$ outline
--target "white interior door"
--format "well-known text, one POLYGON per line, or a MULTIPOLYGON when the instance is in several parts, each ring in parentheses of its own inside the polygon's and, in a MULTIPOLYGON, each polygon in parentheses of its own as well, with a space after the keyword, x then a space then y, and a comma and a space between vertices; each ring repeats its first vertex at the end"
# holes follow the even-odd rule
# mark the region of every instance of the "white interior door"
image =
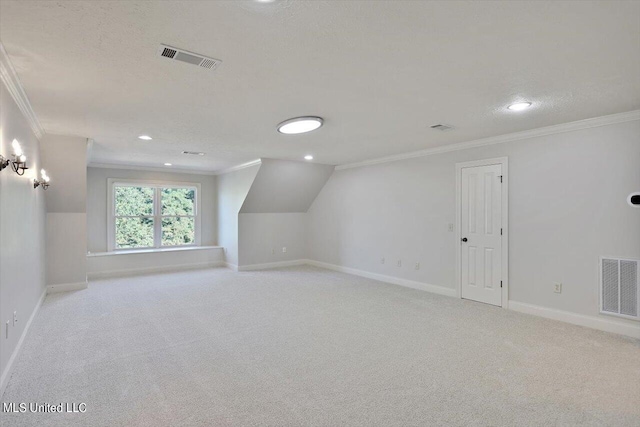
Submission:
POLYGON ((501 182, 502 170, 502 164, 486 165, 488 166, 466 167, 461 169, 461 222, 460 226, 461 236, 461 294, 463 298, 494 305, 501 306, 502 302, 501 276, 502 272, 502 205, 502 186, 501 182))

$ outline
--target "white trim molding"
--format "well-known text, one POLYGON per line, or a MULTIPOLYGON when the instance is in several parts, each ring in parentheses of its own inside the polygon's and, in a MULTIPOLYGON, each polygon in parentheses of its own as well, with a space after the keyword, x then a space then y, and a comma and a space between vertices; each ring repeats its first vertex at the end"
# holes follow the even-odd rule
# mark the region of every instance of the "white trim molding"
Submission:
POLYGON ((585 129, 632 121, 640 120, 640 109, 627 112, 587 119, 556 125, 503 135, 447 145, 416 151, 351 163, 336 166, 335 170, 341 170, 397 161, 455 151, 523 140, 538 137, 585 129))
POLYGON ((262 270, 276 268, 296 266, 308 264, 308 260, 302 259, 297 260, 285 261, 268 263, 234 266, 238 269, 233 271, 247 271, 262 270))
POLYGON ((461 208, 462 186, 461 177, 462 169, 472 167, 494 165, 502 165, 502 181, 501 212, 502 226, 501 251, 502 257, 501 262, 502 266, 501 277, 502 283, 501 308, 509 308, 509 264, 509 242, 508 203, 509 183, 508 156, 499 158, 485 159, 466 162, 456 163, 455 167, 456 179, 455 177, 456 187, 456 259, 456 290, 458 298, 462 298, 462 287, 461 264, 462 257, 461 248, 461 244, 462 215, 461 208))
POLYGON ((261 164, 261 159, 257 159, 252 161, 237 165, 232 167, 217 171, 199 170, 190 169, 178 167, 165 168, 149 166, 142 166, 130 164, 117 164, 93 162, 89 162, 87 166, 93 168, 112 169, 141 171, 151 171, 167 173, 174 173, 196 175, 204 175, 215 176, 237 171, 261 164))
POLYGON ((47 285, 47 294, 57 293, 64 292, 80 290, 87 289, 88 285, 87 281, 83 282, 63 284, 47 285))
POLYGON ((177 167, 173 167, 169 168, 165 167, 164 168, 147 166, 140 166, 128 164, 111 164, 90 162, 87 166, 91 168, 126 170, 137 171, 150 171, 166 173, 184 174, 193 175, 206 175, 210 176, 217 175, 217 173, 212 171, 196 170, 177 167))
POLYGON ((451 297, 456 297, 456 290, 451 288, 414 281, 365 271, 356 269, 323 262, 312 260, 305 260, 305 264, 340 272, 350 274, 375 280, 387 283, 420 290, 451 297))
POLYGON ((522 313, 529 314, 576 325, 587 327, 607 332, 619 334, 638 339, 640 339, 640 325, 636 325, 625 323, 611 319, 607 319, 564 311, 515 301, 510 301, 510 310, 522 313))
POLYGON ((109 252, 93 252, 95 253, 88 252, 87 255, 88 258, 96 257, 109 256, 128 255, 143 254, 156 253, 173 252, 194 251, 203 250, 220 249, 224 248, 220 246, 189 246, 177 247, 173 247, 169 247, 148 249, 142 249, 120 250, 109 252))
POLYGON ((248 162, 232 167, 218 171, 213 174, 218 175, 220 175, 228 173, 237 171, 254 166, 259 165, 261 165, 261 159, 257 159, 252 161, 248 162))
POLYGON ((18 357, 21 351, 23 343, 32 323, 40 308, 47 294, 47 289, 45 288, 41 294, 41 295, 26 324, 22 334, 13 352, 10 357, 6 367, 0 378, 0 398, 1 398, 5 390, 12 372, 13 364, 18 357))
POLYGON ((227 268, 231 269, 232 271, 237 272, 239 271, 238 265, 226 262, 227 261, 222 261, 222 265, 227 268))
POLYGON ((9 56, 1 42, 0 43, 0 78, 4 84, 29 124, 35 136, 39 139, 44 135, 44 131, 33 109, 26 93, 20 81, 16 71, 11 62, 9 56))

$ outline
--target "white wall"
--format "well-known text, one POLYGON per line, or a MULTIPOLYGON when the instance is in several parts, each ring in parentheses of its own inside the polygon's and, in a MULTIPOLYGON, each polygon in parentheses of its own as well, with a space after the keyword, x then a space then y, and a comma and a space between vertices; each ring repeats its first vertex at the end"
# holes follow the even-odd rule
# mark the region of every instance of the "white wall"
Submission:
POLYGON ((239 218, 239 265, 242 266, 299 260, 307 258, 307 213, 240 213, 239 218), (287 253, 282 252, 283 247, 286 247, 287 253))
POLYGON ((33 189, 33 181, 36 171, 43 167, 40 157, 40 144, 23 115, 4 84, 0 84, 0 154, 8 158, 12 153, 11 144, 13 139, 18 139, 27 157, 27 163, 30 168, 24 176, 18 176, 11 169, 7 168, 0 172, 0 323, 2 330, 0 337, 0 395, 6 385, 10 368, 9 362, 17 347, 29 319, 36 308, 45 288, 45 193, 41 188, 33 189), (8 319, 10 323, 9 337, 5 338, 5 323, 8 319), (12 320, 14 311, 18 312, 18 323, 14 326, 12 320))
POLYGON ((88 251, 93 252, 107 252, 107 179, 112 178, 175 182, 200 183, 199 201, 201 205, 201 246, 216 246, 216 177, 211 175, 191 174, 124 169, 89 167, 87 174, 88 198, 87 197, 88 251))
MULTIPOLYGON (((448 223, 455 223, 455 162, 509 156, 510 300, 590 316, 598 316, 598 258, 603 255, 640 259, 640 210, 629 207, 625 201, 628 194, 640 189, 640 122, 634 121, 479 148, 463 150, 358 168, 339 170, 334 173, 309 210, 309 257, 314 260, 454 289, 455 284, 455 233, 447 231, 448 223), (553 292, 553 282, 563 282, 562 294, 553 292), (414 269, 415 261, 421 263, 420 271, 414 269), (403 263, 400 269, 395 264, 400 258, 403 263), (380 261, 381 257, 387 258, 384 266, 380 261)), ((606 320, 619 321, 605 315, 606 320)))
POLYGON ((225 247, 225 261, 232 265, 238 266, 238 214, 256 176, 261 165, 257 165, 217 176, 217 223, 218 245, 225 247))
POLYGON ((261 159, 261 164, 240 211, 238 229, 239 246, 238 265, 244 267, 307 259, 307 211, 333 172, 334 166, 307 162, 266 159, 261 159), (288 252, 282 252, 284 247, 288 252))
POLYGON ((86 286, 86 261, 87 241, 86 237, 87 219, 86 215, 87 203, 86 157, 87 153, 87 138, 52 135, 44 135, 42 142, 42 156, 47 172, 51 179, 51 186, 45 191, 47 202, 47 232, 46 236, 47 262, 47 285, 76 285, 80 287, 86 286))

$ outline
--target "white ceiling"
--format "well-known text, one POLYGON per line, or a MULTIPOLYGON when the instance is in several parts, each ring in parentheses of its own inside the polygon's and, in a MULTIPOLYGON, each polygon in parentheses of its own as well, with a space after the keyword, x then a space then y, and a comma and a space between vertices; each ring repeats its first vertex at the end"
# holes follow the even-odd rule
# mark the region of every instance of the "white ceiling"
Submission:
POLYGON ((282 0, 270 4, 251 1, 140 1, 0 1, 0 36, 46 133, 77 135, 95 139, 92 162, 162 167, 163 162, 195 170, 219 170, 261 157, 298 160, 310 152, 319 163, 342 164, 631 110, 640 108, 640 2, 595 2, 529 1, 507 2, 300 1, 282 0), (156 51, 161 42, 223 60, 215 72, 158 57, 156 51), (276 124, 297 115, 320 115, 326 123, 319 131, 295 136, 278 134, 276 124), (535 103, 526 113, 506 112, 505 105, 524 98, 535 103), (456 130, 443 133, 428 128, 437 122, 456 126, 456 130), (180 155, 181 150, 206 151, 205 157, 180 155), (139 134, 153 135, 153 142, 137 140, 139 134))

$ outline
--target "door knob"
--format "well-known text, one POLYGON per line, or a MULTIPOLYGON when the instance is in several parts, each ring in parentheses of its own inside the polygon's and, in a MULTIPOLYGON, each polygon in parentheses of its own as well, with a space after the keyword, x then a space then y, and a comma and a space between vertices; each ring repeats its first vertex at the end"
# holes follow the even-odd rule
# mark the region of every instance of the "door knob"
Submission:
POLYGON ((466 242, 469 240, 465 237, 461 239, 462 242, 466 242))

